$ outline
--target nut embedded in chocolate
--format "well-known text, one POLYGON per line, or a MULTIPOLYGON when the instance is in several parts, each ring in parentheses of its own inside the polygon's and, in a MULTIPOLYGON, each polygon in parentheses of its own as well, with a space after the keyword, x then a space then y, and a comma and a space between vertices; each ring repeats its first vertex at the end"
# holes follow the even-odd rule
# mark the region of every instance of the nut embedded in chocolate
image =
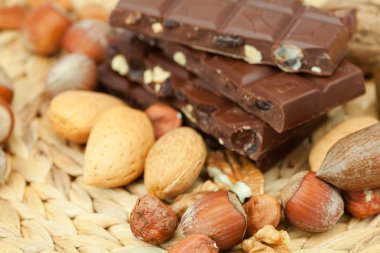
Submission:
POLYGON ((244 42, 242 38, 240 36, 232 35, 224 34, 226 35, 218 35, 214 37, 213 42, 217 47, 224 48, 237 47, 242 46, 244 42))
POLYGON ((129 66, 127 61, 123 55, 121 54, 117 54, 119 55, 116 55, 112 58, 111 65, 112 70, 118 73, 119 75, 124 76, 128 74, 129 70, 129 66))
POLYGON ((261 100, 257 100, 255 103, 256 107, 263 111, 267 111, 271 109, 272 109, 272 104, 269 102, 261 100))
POLYGON ((179 27, 179 23, 175 21, 171 20, 164 20, 163 24, 165 28, 169 29, 173 29, 179 27))
POLYGON ((282 45, 275 49, 273 53, 276 61, 281 69, 286 72, 296 72, 300 70, 302 66, 302 61, 304 57, 302 50, 298 47, 293 45, 288 44, 290 45, 282 45))
POLYGON ((141 19, 142 18, 142 14, 138 12, 136 13, 132 13, 126 17, 125 22, 126 25, 134 25, 138 23, 141 19))

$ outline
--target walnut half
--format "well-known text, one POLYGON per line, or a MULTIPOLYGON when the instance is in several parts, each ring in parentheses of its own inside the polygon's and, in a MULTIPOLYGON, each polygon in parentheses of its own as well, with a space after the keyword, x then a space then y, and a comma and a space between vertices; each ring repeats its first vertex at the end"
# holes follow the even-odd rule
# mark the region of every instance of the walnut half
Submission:
POLYGON ((253 162, 246 158, 230 151, 225 150, 221 151, 215 151, 210 153, 207 162, 207 172, 216 184, 220 184, 238 195, 239 199, 242 202, 249 197, 256 195, 263 194, 264 190, 264 177, 261 171, 257 168, 253 162))
POLYGON ((258 231, 255 235, 248 239, 242 242, 242 247, 245 252, 250 253, 290 253, 292 252, 288 245, 290 241, 289 236, 286 231, 280 231, 276 230, 273 226, 267 225, 258 231))

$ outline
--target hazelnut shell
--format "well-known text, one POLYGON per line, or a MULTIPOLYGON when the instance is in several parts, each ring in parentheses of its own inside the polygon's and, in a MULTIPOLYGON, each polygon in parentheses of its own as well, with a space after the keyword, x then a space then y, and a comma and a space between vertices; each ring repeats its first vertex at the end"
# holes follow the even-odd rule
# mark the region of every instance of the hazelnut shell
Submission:
POLYGON ((98 20, 90 19, 79 21, 79 22, 71 26, 64 36, 63 41, 63 47, 65 51, 70 53, 73 52, 81 53, 85 54, 91 58, 98 62, 102 61, 105 57, 108 44, 107 36, 110 31, 110 27, 107 23, 98 20))
POLYGON ((174 245, 168 252, 169 253, 217 253, 220 251, 219 250, 215 242, 211 239, 205 235, 195 234, 187 237, 181 240, 174 245))
POLYGON ((50 55, 58 51, 60 47, 62 38, 66 31, 72 23, 62 8, 55 4, 45 4, 36 8, 29 12, 25 19, 23 26, 23 38, 24 44, 26 48, 35 53, 43 55, 50 55))
POLYGON ((271 225, 276 228, 279 225, 281 217, 281 212, 282 212, 280 204, 278 200, 270 195, 263 194, 261 195, 257 195, 252 197, 248 202, 243 205, 245 211, 247 215, 247 229, 245 237, 250 237, 254 235, 258 230, 262 228, 266 225, 271 225))
POLYGON ((215 241, 220 250, 225 250, 231 248, 237 244, 242 240, 245 233, 247 222, 247 218, 243 208, 235 194, 225 191, 217 191, 219 192, 214 192, 207 195, 193 204, 192 206, 188 208, 181 220, 181 225, 183 233, 186 237, 193 234, 203 234, 215 241))
POLYGON ((146 196, 139 198, 131 214, 130 221, 131 230, 134 235, 138 238, 143 240, 148 243, 156 245, 163 243, 170 239, 173 235, 178 225, 178 219, 175 212, 168 207, 160 200, 156 197, 151 195, 146 195, 146 196))
POLYGON ((335 225, 344 212, 344 206, 342 197, 334 188, 317 178, 316 179, 315 172, 304 171, 295 175, 285 187, 281 193, 281 201, 286 217, 291 224, 298 228, 312 232, 321 232, 329 230, 335 225))

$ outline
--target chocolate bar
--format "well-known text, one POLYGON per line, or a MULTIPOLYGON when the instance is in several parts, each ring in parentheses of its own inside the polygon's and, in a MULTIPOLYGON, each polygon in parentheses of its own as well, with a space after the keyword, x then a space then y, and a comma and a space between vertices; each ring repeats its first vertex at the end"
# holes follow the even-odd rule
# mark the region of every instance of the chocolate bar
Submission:
POLYGON ((282 132, 300 125, 328 112, 332 108, 349 101, 365 92, 363 73, 360 69, 347 61, 342 62, 332 77, 319 77, 308 74, 300 75, 285 73, 273 67, 247 64, 241 61, 193 50, 187 47, 174 43, 159 41, 158 44, 167 56, 188 70, 199 76, 209 84, 209 90, 216 90, 249 112, 254 114, 266 122, 278 132, 282 132))
POLYGON ((145 109, 151 105, 160 102, 157 98, 148 92, 139 85, 133 83, 122 77, 113 71, 107 64, 104 63, 99 65, 98 69, 100 82, 105 85, 100 86, 101 90, 102 91, 121 98, 133 107, 140 109, 145 109))
MULTIPOLYGON (((260 160, 264 154, 275 149, 298 134, 303 133, 306 126, 301 126, 282 133, 278 133, 267 124, 252 114, 247 113, 241 108, 227 99, 211 92, 204 88, 206 86, 203 80, 191 74, 167 58, 162 53, 152 50, 142 51, 141 41, 135 41, 131 44, 126 43, 118 44, 119 48, 116 46, 111 37, 110 46, 111 44, 109 60, 108 64, 118 73, 123 73, 131 80, 137 82, 154 95, 174 106, 180 110, 199 128, 204 132, 216 138, 223 145, 231 150, 246 156, 254 160, 260 160), (125 62, 129 67, 120 68, 115 62, 116 56, 119 60, 121 55, 125 56, 125 62), (125 72, 121 71, 123 69, 129 69, 125 72)), ((317 119, 307 124, 308 126, 316 124, 321 119, 317 119)))
MULTIPOLYGON (((285 73, 273 67, 247 64, 237 60, 193 50, 181 45, 162 41, 156 41, 144 36, 138 37, 148 45, 142 45, 130 31, 113 35, 110 39, 113 46, 123 51, 123 47, 130 52, 136 52, 135 47, 140 49, 136 51, 146 52, 153 50, 150 46, 160 46, 165 54, 186 69, 201 77, 205 80, 206 88, 214 92, 218 92, 239 105, 247 111, 254 114, 266 122, 278 132, 283 132, 309 121, 325 113, 333 107, 342 104, 364 92, 364 79, 361 70, 344 60, 333 77, 318 77, 308 74, 299 75, 285 73)), ((136 57, 146 57, 141 55, 136 57)), ((187 71, 182 71, 185 75, 187 71)))
POLYGON ((197 49, 241 59, 253 64, 265 64, 276 65, 286 72, 303 72, 326 76, 332 75, 347 51, 347 45, 355 30, 356 24, 355 11, 340 12, 339 16, 332 13, 311 7, 303 6, 301 1, 297 0, 166 0, 120 0, 111 15, 111 25, 129 29, 139 33, 143 33, 151 37, 183 44, 197 49))
MULTIPOLYGON (((129 81, 124 77, 118 74, 105 64, 103 64, 99 69, 100 82, 102 83, 102 88, 109 93, 127 100, 127 102, 133 101, 133 105, 139 108, 144 108, 159 101, 155 97, 155 101, 148 98, 152 95, 149 93, 139 85, 129 81)), ((269 169, 290 152, 318 127, 324 122, 324 118, 322 118, 314 124, 310 124, 292 138, 277 148, 261 155, 260 159, 256 160, 255 163, 260 169, 265 170, 269 169)), ((204 136, 206 142, 216 149, 220 148, 215 139, 209 136, 204 136)), ((188 125, 195 127, 189 121, 188 125)))

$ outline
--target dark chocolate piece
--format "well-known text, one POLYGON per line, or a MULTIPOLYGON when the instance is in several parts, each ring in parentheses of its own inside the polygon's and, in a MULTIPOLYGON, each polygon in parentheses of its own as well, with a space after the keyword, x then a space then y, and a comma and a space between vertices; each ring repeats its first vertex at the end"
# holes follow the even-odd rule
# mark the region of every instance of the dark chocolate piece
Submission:
POLYGON ((193 50, 181 45, 167 42, 157 42, 166 55, 188 70, 201 77, 210 85, 209 90, 216 90, 242 107, 249 112, 254 114, 266 122, 278 132, 282 132, 300 125, 326 113, 334 107, 343 104, 365 92, 363 73, 360 69, 347 61, 342 62, 332 77, 320 77, 308 74, 299 75, 286 73, 272 67, 246 64, 244 62, 193 50))
MULTIPOLYGON (((103 90, 111 94, 125 99, 129 102, 133 101, 133 105, 143 109, 152 104, 159 102, 165 102, 154 97, 154 100, 149 99, 152 95, 139 85, 129 81, 124 77, 119 75, 110 68, 104 64, 99 69, 99 75, 103 90)), ((321 118, 320 120, 315 122, 315 124, 310 124, 304 127, 304 129, 298 133, 291 139, 272 151, 262 154, 259 159, 255 161, 256 165, 263 170, 268 170, 289 153, 309 135, 321 125, 325 120, 321 118)), ((214 148, 219 148, 217 142, 213 137, 205 136, 204 137, 209 146, 214 146, 214 148)), ((194 124, 188 121, 187 125, 197 128, 194 124)))
MULTIPOLYGON (((143 42, 135 40, 132 44, 127 43, 115 44, 111 37, 110 45, 112 45, 109 58, 109 66, 113 65, 114 56, 124 55, 127 62, 140 62, 139 66, 145 66, 145 70, 130 68, 127 74, 128 78, 139 83, 146 89, 153 94, 171 104, 180 110, 199 128, 204 132, 218 139, 220 143, 229 149, 249 157, 254 160, 260 160, 262 155, 278 147, 298 134, 303 132, 306 126, 303 125, 282 133, 278 133, 267 124, 252 114, 247 113, 241 108, 229 100, 215 94, 204 88, 206 85, 201 79, 194 76, 167 58, 160 51, 156 52, 151 48, 145 51, 143 51, 141 46, 134 45, 143 42), (120 51, 114 50, 119 46, 120 51)), ((319 121, 319 118, 306 125, 312 125, 319 121)))
POLYGON ((252 64, 265 64, 276 65, 286 72, 305 72, 325 76, 332 75, 347 51, 347 45, 356 27, 355 11, 350 11, 341 16, 311 7, 303 6, 301 1, 297 0, 166 0, 120 0, 111 16, 111 25, 130 29, 136 32, 140 32, 155 38, 180 43, 198 49, 245 60, 252 64))

